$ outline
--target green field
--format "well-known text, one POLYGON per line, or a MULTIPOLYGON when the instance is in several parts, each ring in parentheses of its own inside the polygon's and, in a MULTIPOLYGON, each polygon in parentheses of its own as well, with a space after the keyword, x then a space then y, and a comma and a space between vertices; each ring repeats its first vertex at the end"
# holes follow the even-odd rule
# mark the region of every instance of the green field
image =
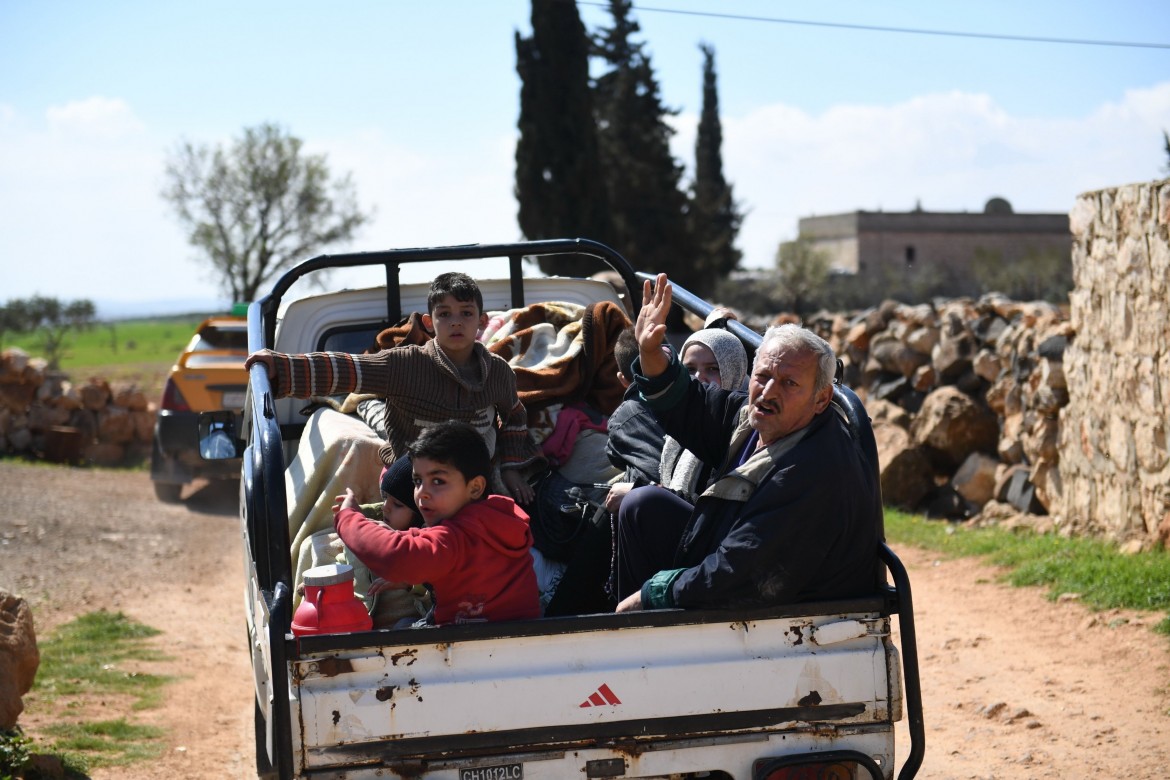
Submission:
MULTIPOLYGON (((67 348, 61 367, 66 372, 79 368, 94 368, 150 362, 173 361, 189 340, 203 317, 199 315, 185 315, 180 318, 167 318, 132 320, 96 324, 88 330, 72 332, 66 336, 67 348)), ((3 347, 17 346, 34 356, 43 356, 40 335, 35 334, 5 334, 3 347)))
MULTIPOLYGON (((60 368, 75 382, 85 381, 91 377, 100 377, 110 382, 135 385, 150 397, 159 395, 171 366, 193 335, 198 325, 208 314, 189 314, 180 316, 116 321, 96 324, 88 330, 71 332, 65 337, 66 347, 60 368)), ((4 338, 1 348, 18 347, 34 357, 44 357, 40 336, 36 334, 8 334, 4 338)))

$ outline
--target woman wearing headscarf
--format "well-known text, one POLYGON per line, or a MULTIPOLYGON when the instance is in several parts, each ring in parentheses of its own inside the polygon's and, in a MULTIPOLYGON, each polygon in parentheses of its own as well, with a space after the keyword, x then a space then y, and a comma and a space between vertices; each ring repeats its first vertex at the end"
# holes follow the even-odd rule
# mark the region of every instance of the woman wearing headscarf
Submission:
MULTIPOLYGON (((741 390, 748 368, 746 351, 738 338, 724 329, 706 328, 691 335, 684 343, 680 351, 682 364, 694 378, 707 384, 715 384, 727 390, 741 390)), ((660 463, 661 485, 693 504, 709 481, 711 466, 700 460, 671 437, 666 436, 660 463)))

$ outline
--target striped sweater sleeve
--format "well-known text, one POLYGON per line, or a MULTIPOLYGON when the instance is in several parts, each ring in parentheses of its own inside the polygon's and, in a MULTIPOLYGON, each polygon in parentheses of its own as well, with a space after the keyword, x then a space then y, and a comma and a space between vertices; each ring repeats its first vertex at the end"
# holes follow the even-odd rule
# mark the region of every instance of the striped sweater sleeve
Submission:
POLYGON ((343 352, 311 352, 297 355, 280 353, 273 353, 275 369, 275 394, 280 397, 305 398, 355 392, 360 393, 385 393, 388 374, 383 352, 376 355, 355 355, 343 352))

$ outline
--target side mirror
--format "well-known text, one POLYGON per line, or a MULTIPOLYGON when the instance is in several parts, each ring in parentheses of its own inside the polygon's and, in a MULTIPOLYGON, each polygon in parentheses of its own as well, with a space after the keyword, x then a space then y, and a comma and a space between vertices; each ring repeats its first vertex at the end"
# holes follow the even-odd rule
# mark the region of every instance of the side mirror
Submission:
POLYGON ((216 460, 238 458, 241 454, 241 443, 237 434, 237 414, 228 409, 200 413, 198 424, 200 457, 205 460, 216 460))

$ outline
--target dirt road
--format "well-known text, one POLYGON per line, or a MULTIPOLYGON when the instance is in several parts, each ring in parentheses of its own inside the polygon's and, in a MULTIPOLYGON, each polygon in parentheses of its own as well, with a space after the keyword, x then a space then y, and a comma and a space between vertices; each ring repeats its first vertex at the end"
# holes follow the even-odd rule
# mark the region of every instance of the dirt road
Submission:
MULTIPOLYGON (((93 780, 229 779, 254 777, 251 688, 242 614, 242 568, 233 485, 206 485, 187 492, 184 505, 164 506, 154 498, 147 474, 0 463, 0 586, 22 593, 33 604, 39 633, 76 615, 101 608, 121 611, 164 632, 155 641, 173 658, 159 669, 177 676, 162 710, 103 714, 163 724, 169 735, 162 759, 149 765, 94 771, 93 780)), ((1049 603, 1040 591, 998 585, 996 571, 971 559, 943 560, 917 549, 898 549, 910 573, 916 607, 926 724, 926 756, 919 778, 1162 778, 1170 764, 1170 640, 1149 630, 1161 615, 1115 612, 1094 614, 1072 599, 1049 603)), ((30 735, 62 714, 37 710, 33 702, 20 721, 30 735)), ((904 727, 899 737, 899 767, 908 745, 904 727)))

